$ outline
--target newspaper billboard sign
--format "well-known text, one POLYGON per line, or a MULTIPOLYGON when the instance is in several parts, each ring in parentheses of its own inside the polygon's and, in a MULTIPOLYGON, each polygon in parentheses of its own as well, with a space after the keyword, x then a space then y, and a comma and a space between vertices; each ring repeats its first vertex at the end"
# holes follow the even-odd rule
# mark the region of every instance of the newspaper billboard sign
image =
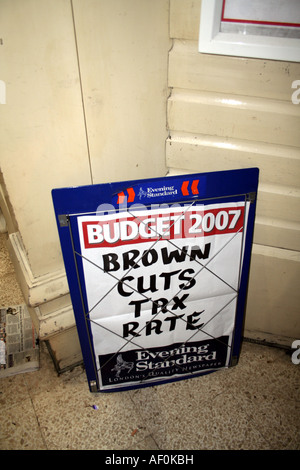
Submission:
POLYGON ((87 187, 58 189, 53 191, 53 198, 74 311, 90 388, 96 391, 117 391, 187 378, 231 366, 238 358, 248 278, 258 179, 258 169, 249 169, 106 184, 87 187))

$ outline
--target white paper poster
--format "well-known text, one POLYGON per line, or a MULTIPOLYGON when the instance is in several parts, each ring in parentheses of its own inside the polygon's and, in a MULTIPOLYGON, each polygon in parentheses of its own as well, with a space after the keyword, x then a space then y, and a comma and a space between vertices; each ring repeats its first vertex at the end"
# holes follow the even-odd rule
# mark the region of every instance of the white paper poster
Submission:
POLYGON ((78 217, 80 244, 93 345, 101 390, 126 387, 137 384, 186 376, 204 371, 228 366, 233 335, 243 249, 247 202, 233 202, 207 205, 184 205, 117 212, 106 215, 86 215, 78 217))

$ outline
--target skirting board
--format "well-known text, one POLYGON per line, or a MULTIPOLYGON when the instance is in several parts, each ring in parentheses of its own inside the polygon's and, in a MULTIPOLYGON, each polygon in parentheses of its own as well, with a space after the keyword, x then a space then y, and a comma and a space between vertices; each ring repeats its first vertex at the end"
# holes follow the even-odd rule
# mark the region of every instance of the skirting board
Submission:
POLYGON ((48 338, 74 327, 75 326, 75 322, 73 310, 69 295, 67 295, 30 309, 32 317, 35 318, 39 326, 39 338, 42 340, 47 340, 48 338))
POLYGON ((74 327, 54 336, 51 338, 45 341, 46 346, 53 361, 56 370, 59 375, 79 365, 83 366, 83 358, 81 352, 79 341, 76 328, 74 325, 74 327))
POLYGON ((26 302, 29 307, 34 307, 64 295, 68 294, 69 290, 66 275, 64 269, 46 274, 42 276, 35 277, 32 272, 20 234, 18 232, 9 234, 8 245, 10 256, 15 268, 16 276, 22 290, 26 302))
POLYGON ((245 329, 244 331, 243 340, 249 342, 257 343, 258 344, 272 347, 281 348, 287 350, 291 350, 291 346, 294 340, 294 338, 289 337, 277 336, 270 333, 264 332, 256 331, 245 329))

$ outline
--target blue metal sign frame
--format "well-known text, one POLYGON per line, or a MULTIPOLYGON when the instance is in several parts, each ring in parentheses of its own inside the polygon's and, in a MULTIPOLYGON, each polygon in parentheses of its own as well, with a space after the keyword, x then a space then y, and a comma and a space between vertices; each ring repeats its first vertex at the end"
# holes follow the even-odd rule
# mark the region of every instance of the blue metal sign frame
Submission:
MULTIPOLYGON (((167 204, 180 204, 196 201, 202 204, 211 204, 222 200, 227 201, 247 201, 249 209, 244 234, 244 251, 237 302, 233 340, 231 351, 230 365, 236 365, 239 359, 246 303, 248 282, 252 247, 259 173, 258 168, 248 168, 235 170, 193 174, 138 180, 134 180, 84 186, 53 189, 52 194, 53 202, 61 246, 78 333, 89 386, 92 392, 107 391, 119 391, 137 387, 136 385, 102 391, 99 381, 92 335, 88 312, 88 306, 84 272, 80 246, 80 239, 77 220, 80 216, 88 214, 97 214, 98 208, 106 204, 118 211, 122 210, 123 204, 129 209, 138 203, 147 206, 154 201, 156 205, 167 204)), ((164 380, 141 383, 138 387, 153 385, 182 379, 177 377, 168 377, 164 380)), ((183 377, 185 379, 212 371, 203 371, 183 377)))

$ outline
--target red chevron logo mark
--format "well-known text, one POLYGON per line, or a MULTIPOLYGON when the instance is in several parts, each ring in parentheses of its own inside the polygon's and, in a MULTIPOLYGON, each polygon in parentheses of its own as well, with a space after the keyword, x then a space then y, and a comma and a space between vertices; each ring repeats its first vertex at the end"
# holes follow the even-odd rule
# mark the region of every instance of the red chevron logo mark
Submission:
MULTIPOLYGON (((188 187, 190 182, 191 181, 185 181, 182 183, 181 190, 183 195, 185 196, 189 196, 190 194, 188 187)), ((190 188, 193 195, 195 195, 199 194, 198 186, 199 180, 193 180, 190 188)))
POLYGON ((181 189, 182 193, 184 196, 188 196, 189 194, 188 188, 189 182, 190 181, 184 181, 182 184, 181 189))
POLYGON ((135 193, 133 189, 134 188, 129 188, 127 189, 128 197, 128 203, 133 202, 135 198, 135 193))
POLYGON ((193 180, 191 187, 192 193, 195 194, 199 194, 198 187, 199 180, 193 180))
MULTIPOLYGON (((127 192, 128 196, 127 202, 130 203, 134 201, 135 197, 135 193, 133 189, 134 188, 127 188, 127 192)), ((125 196, 126 198, 124 191, 119 193, 118 194, 118 199, 117 204, 123 204, 125 200, 125 196)))
POLYGON ((124 192, 120 192, 122 193, 118 193, 118 199, 117 204, 122 204, 124 202, 125 196, 124 192))

